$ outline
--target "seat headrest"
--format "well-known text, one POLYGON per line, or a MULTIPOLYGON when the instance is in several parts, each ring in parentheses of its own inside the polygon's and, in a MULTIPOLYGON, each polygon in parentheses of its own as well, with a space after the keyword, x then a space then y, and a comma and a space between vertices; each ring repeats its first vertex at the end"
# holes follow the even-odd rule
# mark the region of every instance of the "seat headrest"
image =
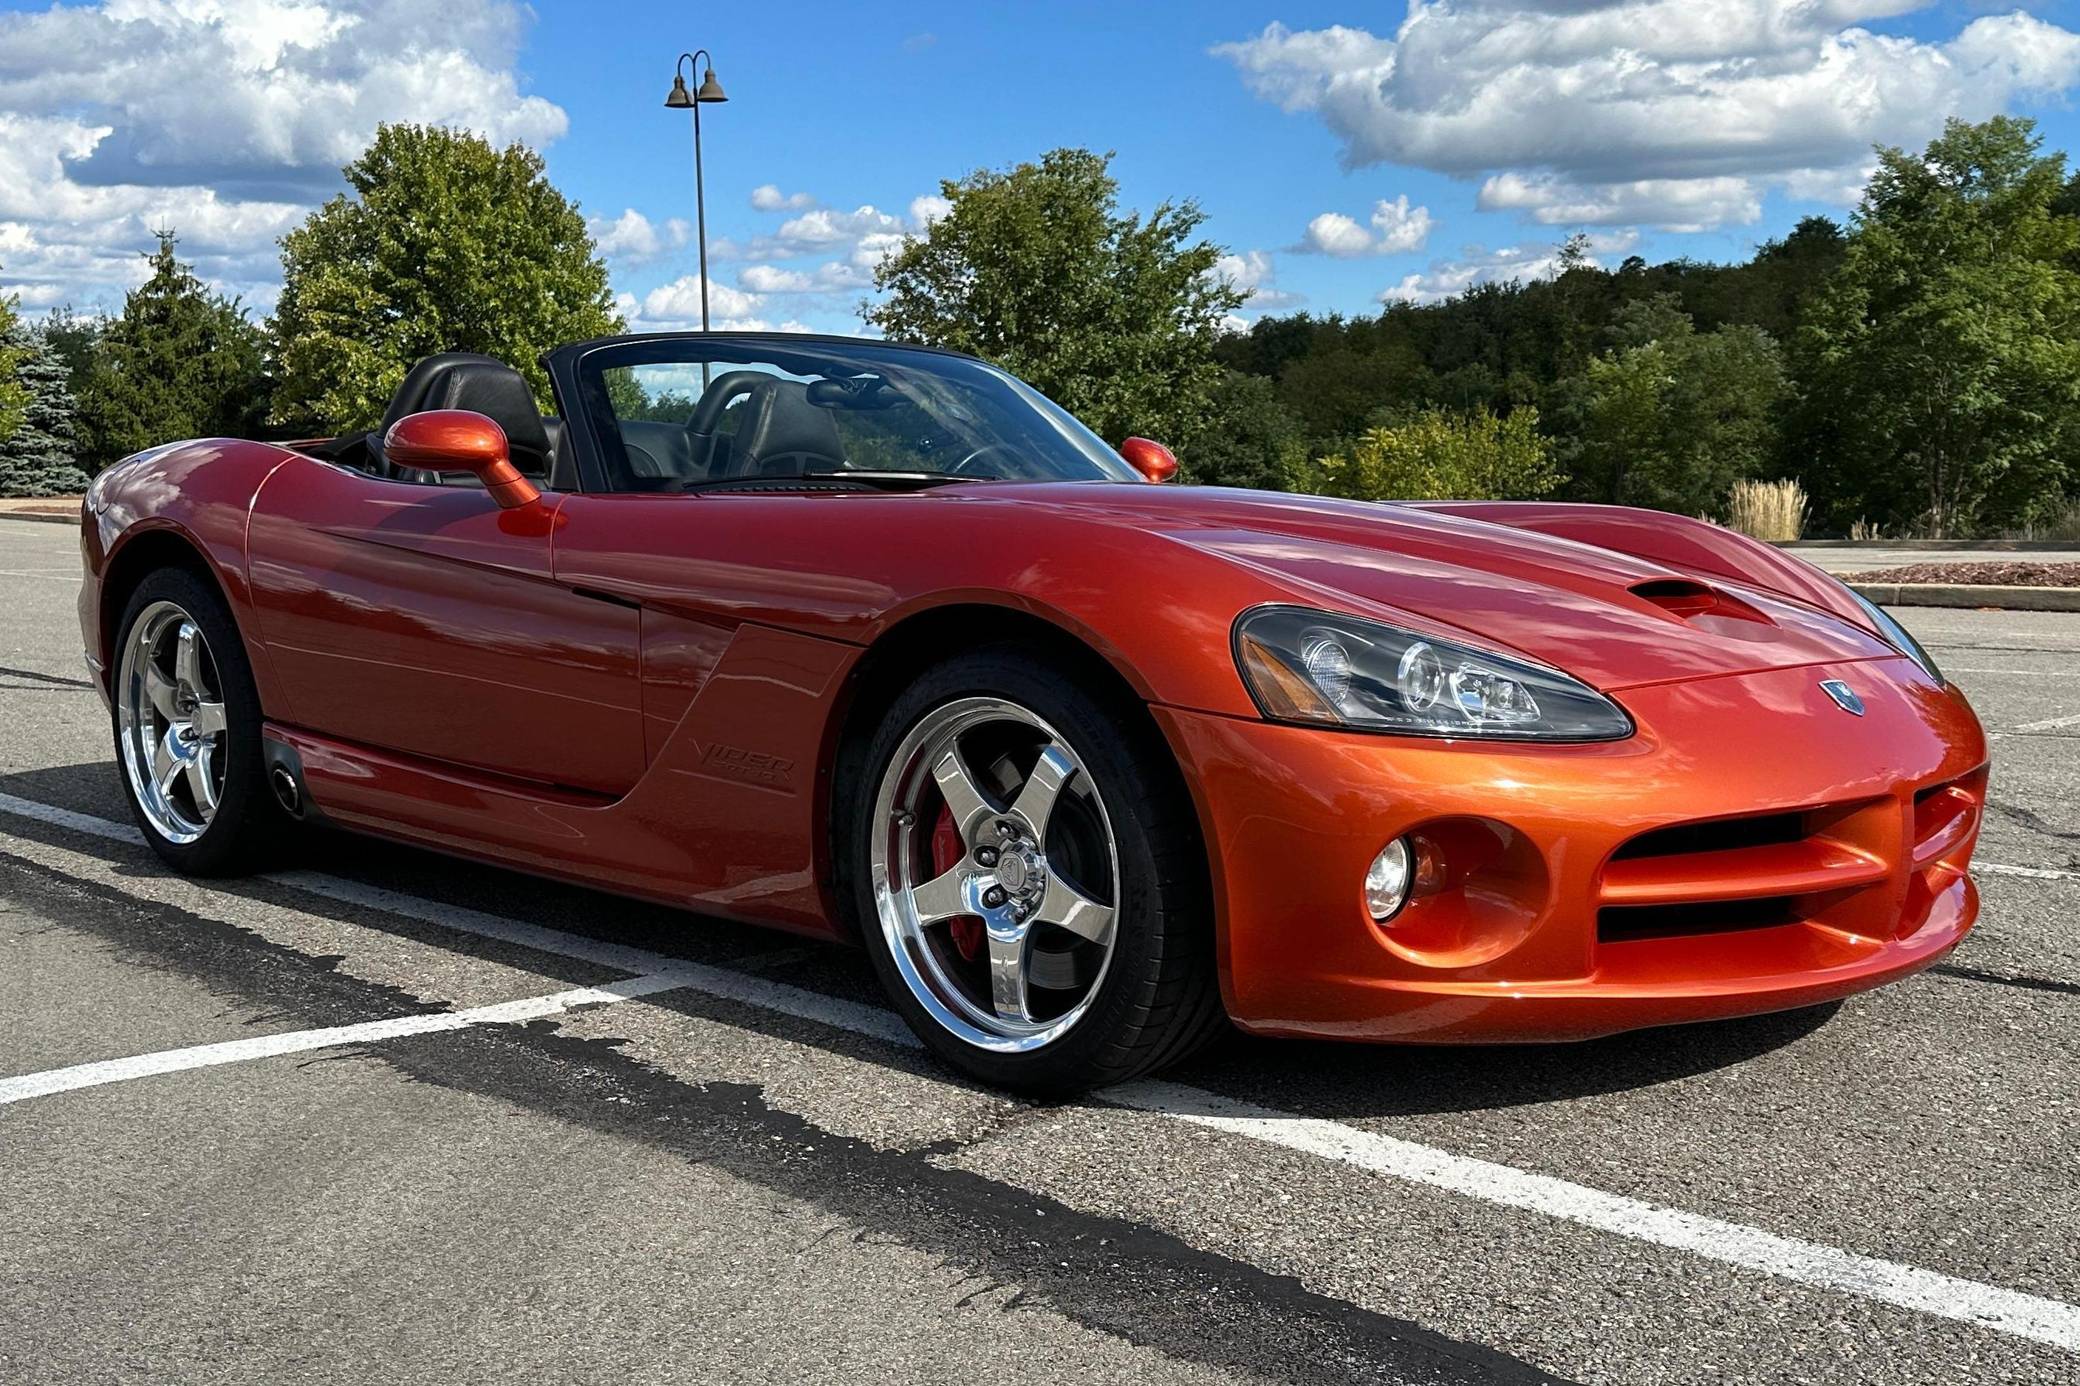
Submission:
POLYGON ((436 409, 464 409, 485 415, 498 423, 506 435, 512 462, 521 473, 537 476, 547 475, 552 451, 549 435, 526 380, 511 366, 488 356, 469 353, 444 353, 426 358, 413 366, 393 396, 376 439, 406 415, 436 409))
POLYGON ((809 402, 806 384, 774 378, 757 386, 747 406, 751 415, 739 426, 734 454, 736 473, 744 475, 787 475, 801 471, 812 459, 832 467, 840 464, 845 452, 830 411, 809 402))

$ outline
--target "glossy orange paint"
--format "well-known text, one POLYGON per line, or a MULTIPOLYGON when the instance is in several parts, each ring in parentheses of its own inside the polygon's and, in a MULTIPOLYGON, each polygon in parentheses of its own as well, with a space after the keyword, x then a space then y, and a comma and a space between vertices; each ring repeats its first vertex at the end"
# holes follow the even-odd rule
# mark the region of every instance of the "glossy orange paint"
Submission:
POLYGON ((1374 737, 1159 710, 1209 827, 1229 1010, 1246 1028, 1268 1034, 1436 1041, 1546 1040, 1819 1003, 1932 964, 1960 941, 1978 911, 1966 870, 1983 800, 1986 742, 1965 701, 1904 659, 1647 685, 1619 697, 1640 730, 1624 742, 1546 748, 1374 737), (1367 862, 1401 834, 1445 841, 1444 860, 1466 871, 1380 926, 1366 913, 1359 888, 1367 862), (1781 921, 1708 933, 1612 938, 1598 925, 1607 909, 1725 901, 1791 901, 1781 921), (1730 830, 1720 845, 1664 855, 1620 855, 1629 843, 1677 825, 1696 825, 1705 845, 1732 820, 1790 812, 1808 821, 1809 837, 1748 847, 1730 830), (1826 677, 1850 679, 1867 704, 1864 718, 1843 714, 1817 686, 1826 677))
MULTIPOLYGON (((1977 911, 1965 866, 1976 835, 1987 747, 1967 704, 1892 651, 1829 582, 1766 546, 1673 517, 1586 507, 1397 507, 1218 490, 1100 483, 978 483, 904 493, 555 494, 506 510, 486 490, 386 481, 262 443, 189 444, 118 465, 95 484, 83 537, 91 590, 126 580, 122 554, 154 532, 194 545, 224 586, 260 673, 271 737, 300 757, 315 808, 349 827, 613 890, 814 933, 839 932, 831 895, 830 776, 863 660, 915 621, 950 617, 976 639, 1047 628, 1094 651, 1145 704, 1186 774, 1210 851, 1224 994, 1237 1022, 1267 1033, 1434 1040, 1558 1038, 1812 1003, 1921 967, 1955 944, 1977 911), (1615 697, 1639 724, 1634 738, 1591 746, 1480 745, 1267 724, 1237 674, 1228 642, 1240 614, 1270 602, 1316 605, 1563 667, 1615 697), (1418 834, 1437 870, 1385 928, 1364 913, 1359 884, 1372 854, 1402 832, 1418 834), (1671 931, 1653 912, 1752 908, 1782 914, 1708 932, 1671 931), (1761 817, 1709 850, 1643 851, 1642 837, 1761 817), (1827 676, 1850 681, 1868 707, 1852 719, 1818 690, 1827 676)), ((81 612, 90 650, 105 650, 106 596, 89 595, 81 612)))
POLYGON ((1173 480, 1179 469, 1179 463, 1173 452, 1162 444, 1143 437, 1128 437, 1121 444, 1119 450, 1121 456, 1150 482, 1161 483, 1173 480))
POLYGON ((452 409, 424 411, 401 418, 384 434, 383 447, 385 458, 400 466, 431 471, 465 471, 478 477, 491 499, 504 510, 532 506, 540 499, 540 491, 511 463, 508 441, 502 428, 489 417, 473 411, 452 409))

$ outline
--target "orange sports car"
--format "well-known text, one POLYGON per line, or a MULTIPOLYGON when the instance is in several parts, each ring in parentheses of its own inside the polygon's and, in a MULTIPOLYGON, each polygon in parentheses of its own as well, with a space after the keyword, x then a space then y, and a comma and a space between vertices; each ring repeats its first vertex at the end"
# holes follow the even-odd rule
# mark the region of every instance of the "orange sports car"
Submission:
POLYGON ((302 819, 738 919, 860 942, 907 1020, 938 1054, 987 1081, 1053 1091, 1112 1083, 1178 1058, 1229 1021, 1256 1033, 1402 1041, 1545 1041, 1823 1003, 1922 968, 1959 943, 1978 907, 1967 868, 1985 795, 1987 744, 1967 702, 1897 623, 1835 581, 1766 545, 1683 516, 1571 504, 1378 504, 1158 484, 1176 463, 1145 439, 1111 448, 1029 387, 974 358, 877 342, 796 336, 674 334, 575 343, 544 358, 556 416, 511 366, 479 356, 438 355, 409 372, 378 430, 310 443, 198 440, 139 453, 98 477, 85 503, 82 626, 135 817, 165 860, 194 873, 245 868, 302 819))

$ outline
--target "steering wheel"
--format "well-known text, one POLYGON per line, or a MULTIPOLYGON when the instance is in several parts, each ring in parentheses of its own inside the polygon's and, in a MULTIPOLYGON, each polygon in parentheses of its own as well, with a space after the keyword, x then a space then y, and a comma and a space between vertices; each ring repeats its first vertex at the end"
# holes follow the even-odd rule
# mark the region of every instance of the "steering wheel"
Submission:
POLYGON ((990 454, 999 452, 1015 456, 1015 450, 1010 445, 1002 443, 987 443, 970 451, 958 462, 946 471, 948 475, 968 475, 973 464, 990 454))

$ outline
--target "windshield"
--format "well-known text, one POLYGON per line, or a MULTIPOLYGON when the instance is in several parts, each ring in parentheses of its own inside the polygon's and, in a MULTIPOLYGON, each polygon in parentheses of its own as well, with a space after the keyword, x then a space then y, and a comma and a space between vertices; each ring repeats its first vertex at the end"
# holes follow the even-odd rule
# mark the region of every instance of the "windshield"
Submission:
POLYGON ((940 481, 1140 481, 1139 474, 1071 415, 1008 374, 972 359, 879 344, 674 337, 620 342, 585 354, 578 371, 611 489, 670 491, 798 477, 940 481))

